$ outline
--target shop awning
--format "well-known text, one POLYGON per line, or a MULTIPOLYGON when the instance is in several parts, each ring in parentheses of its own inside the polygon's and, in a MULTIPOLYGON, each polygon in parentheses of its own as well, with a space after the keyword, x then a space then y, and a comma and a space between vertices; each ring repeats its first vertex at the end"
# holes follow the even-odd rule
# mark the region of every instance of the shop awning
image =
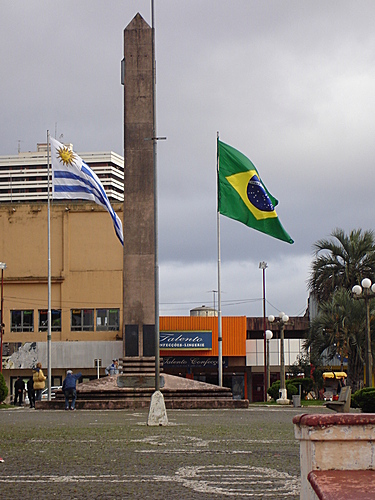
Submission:
POLYGON ((344 372, 324 372, 322 376, 323 376, 324 379, 337 379, 346 378, 347 376, 348 375, 344 372))

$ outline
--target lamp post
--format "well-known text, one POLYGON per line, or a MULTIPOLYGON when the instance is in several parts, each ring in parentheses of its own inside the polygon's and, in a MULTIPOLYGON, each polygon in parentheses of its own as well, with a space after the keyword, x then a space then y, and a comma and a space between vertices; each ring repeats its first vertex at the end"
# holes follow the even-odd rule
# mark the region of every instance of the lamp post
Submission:
POLYGON ((372 356, 371 341, 370 318, 370 300, 375 297, 375 284, 371 285, 371 281, 368 277, 361 280, 361 285, 354 285, 352 289, 353 298, 362 299, 365 301, 366 311, 366 348, 365 352, 366 360, 365 359, 366 367, 366 387, 372 387, 372 375, 373 369, 372 356))
POLYGON ((269 322, 272 323, 276 321, 279 325, 280 333, 280 393, 281 397, 277 401, 278 404, 289 404, 289 400, 287 398, 287 394, 285 380, 285 369, 284 346, 284 332, 285 324, 289 321, 289 317, 283 312, 279 312, 279 318, 275 318, 272 314, 268 318, 269 322))
POLYGON ((267 391, 268 387, 267 380, 267 370, 266 365, 267 367, 266 358, 266 313, 265 280, 265 272, 267 267, 268 267, 266 262, 263 261, 259 263, 259 267, 262 271, 263 294, 263 323, 264 345, 264 400, 266 403, 267 399, 267 391))
POLYGON ((266 332, 265 332, 267 347, 266 345, 267 355, 267 363, 266 361, 267 369, 267 388, 271 387, 270 386, 270 353, 269 344, 270 338, 271 340, 273 336, 273 332, 270 330, 266 330, 266 332))
POLYGON ((6 263, 2 262, 0 262, 1 276, 1 310, 0 331, 0 373, 2 373, 2 368, 3 348, 3 335, 4 329, 3 314, 4 310, 3 305, 3 290, 4 276, 3 278, 4 269, 6 269, 6 263))

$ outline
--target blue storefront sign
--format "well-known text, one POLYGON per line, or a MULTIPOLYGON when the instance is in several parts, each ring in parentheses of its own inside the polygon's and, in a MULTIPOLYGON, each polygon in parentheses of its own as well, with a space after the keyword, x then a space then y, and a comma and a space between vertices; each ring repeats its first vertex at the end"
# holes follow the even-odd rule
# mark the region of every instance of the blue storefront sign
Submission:
POLYGON ((160 334, 160 349, 196 349, 194 350, 201 349, 207 350, 208 349, 212 349, 212 331, 189 331, 167 332, 162 331, 160 334))

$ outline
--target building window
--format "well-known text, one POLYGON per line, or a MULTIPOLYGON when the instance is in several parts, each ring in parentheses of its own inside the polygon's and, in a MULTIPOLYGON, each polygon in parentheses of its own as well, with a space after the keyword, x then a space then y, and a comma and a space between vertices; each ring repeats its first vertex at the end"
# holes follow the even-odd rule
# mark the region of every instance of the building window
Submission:
MULTIPOLYGON (((51 310, 51 331, 61 331, 61 310, 51 310)), ((39 331, 47 331, 48 329, 48 311, 46 310, 39 310, 39 331)))
POLYGON ((11 310, 11 332, 34 332, 34 310, 11 310))
POLYGON ((94 331, 94 309, 71 309, 71 331, 94 331))
POLYGON ((96 331, 119 331, 119 309, 96 309, 96 331))

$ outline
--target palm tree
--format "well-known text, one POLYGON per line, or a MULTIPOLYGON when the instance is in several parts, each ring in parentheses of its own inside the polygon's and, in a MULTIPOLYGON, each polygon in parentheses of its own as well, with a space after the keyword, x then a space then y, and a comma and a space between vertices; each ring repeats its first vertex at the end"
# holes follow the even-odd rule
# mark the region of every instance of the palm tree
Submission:
MULTIPOLYGON (((318 316, 313 321, 305 345, 305 349, 310 349, 312 359, 320 359, 321 364, 324 364, 324 357, 329 361, 333 359, 337 353, 343 359, 345 356, 348 360, 348 383, 354 391, 362 387, 363 379, 363 369, 365 357, 364 342, 365 309, 362 301, 356 301, 352 299, 350 292, 342 288, 343 289, 335 291, 330 300, 320 304, 320 308, 318 316)), ((374 317, 375 311, 373 309, 370 316, 374 317)))
POLYGON ((315 294, 318 303, 327 301, 334 292, 342 287, 350 291, 352 286, 360 282, 362 278, 367 277, 374 281, 375 275, 375 236, 373 231, 352 230, 348 237, 342 229, 336 229, 331 233, 332 239, 323 239, 316 242, 314 246, 314 250, 315 258, 312 263, 312 269, 308 284, 309 290, 315 294))

